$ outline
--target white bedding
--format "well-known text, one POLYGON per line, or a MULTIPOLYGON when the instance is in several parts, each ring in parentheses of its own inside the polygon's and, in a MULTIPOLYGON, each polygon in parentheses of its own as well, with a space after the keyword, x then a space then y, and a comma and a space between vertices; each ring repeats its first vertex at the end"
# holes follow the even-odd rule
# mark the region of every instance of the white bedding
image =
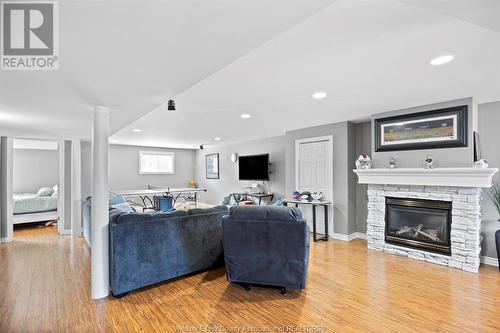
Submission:
POLYGON ((57 210, 57 196, 43 196, 39 197, 35 194, 31 193, 23 193, 21 194, 14 194, 13 198, 14 202, 14 214, 22 214, 53 211, 57 210))

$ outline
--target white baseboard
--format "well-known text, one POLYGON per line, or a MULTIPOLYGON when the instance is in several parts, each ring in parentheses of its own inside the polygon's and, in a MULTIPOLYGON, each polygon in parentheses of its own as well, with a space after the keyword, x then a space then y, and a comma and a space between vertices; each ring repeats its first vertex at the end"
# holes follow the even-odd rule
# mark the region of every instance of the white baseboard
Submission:
POLYGON ((481 256, 480 260, 483 264, 492 266, 499 267, 498 259, 496 258, 484 256, 481 256))
POLYGON ((68 230, 61 230, 60 235, 71 235, 71 229, 66 229, 68 230))
POLYGON ((356 232, 348 235, 337 233, 333 233, 332 238, 338 240, 346 241, 350 241, 354 239, 366 239, 366 234, 360 232, 356 232))
POLYGON ((4 238, 0 238, 0 243, 5 243, 14 241, 13 240, 13 238, 11 237, 2 237, 4 238))

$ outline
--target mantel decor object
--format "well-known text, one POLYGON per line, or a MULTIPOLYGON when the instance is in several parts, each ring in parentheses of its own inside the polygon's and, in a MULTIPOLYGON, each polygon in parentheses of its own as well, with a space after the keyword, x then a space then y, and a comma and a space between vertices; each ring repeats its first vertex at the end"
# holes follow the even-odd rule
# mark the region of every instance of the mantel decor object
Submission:
POLYGON ((372 162, 370 158, 367 154, 361 154, 355 162, 356 168, 359 169, 371 169, 372 167, 372 162))
POLYGON ((467 105, 453 107, 416 113, 395 116, 383 118, 374 119, 375 141, 375 152, 442 148, 461 147, 467 147, 468 108, 467 105))
POLYGON ((424 168, 427 169, 432 169, 434 168, 433 164, 433 160, 431 155, 427 155, 425 160, 424 161, 424 168))

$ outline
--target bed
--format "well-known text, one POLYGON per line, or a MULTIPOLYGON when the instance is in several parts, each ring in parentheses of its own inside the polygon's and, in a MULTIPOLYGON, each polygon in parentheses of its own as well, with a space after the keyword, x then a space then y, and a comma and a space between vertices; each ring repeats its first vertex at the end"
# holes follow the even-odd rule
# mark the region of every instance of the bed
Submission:
POLYGON ((57 196, 38 196, 37 194, 29 193, 24 193, 20 194, 14 194, 13 198, 14 202, 14 215, 13 224, 58 220, 57 202, 58 200, 57 196))

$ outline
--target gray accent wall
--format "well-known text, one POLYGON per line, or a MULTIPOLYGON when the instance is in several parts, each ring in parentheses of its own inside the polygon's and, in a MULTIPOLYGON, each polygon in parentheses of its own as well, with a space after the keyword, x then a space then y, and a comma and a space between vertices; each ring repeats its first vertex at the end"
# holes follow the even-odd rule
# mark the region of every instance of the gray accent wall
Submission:
POLYGON ((471 98, 464 98, 450 101, 409 108, 400 110, 376 114, 372 115, 372 120, 381 118, 414 113, 463 105, 468 105, 468 146, 455 148, 431 149, 401 151, 387 152, 375 152, 375 142, 374 138, 375 132, 374 127, 376 122, 372 121, 372 157, 374 168, 387 168, 390 157, 395 157, 399 167, 406 168, 418 168, 423 166, 423 162, 427 154, 431 154, 433 158, 436 167, 470 167, 473 161, 473 138, 472 133, 477 127, 477 103, 471 98))
POLYGON ((200 200, 205 203, 210 204, 220 204, 225 196, 233 192, 242 192, 242 186, 248 185, 252 182, 238 180, 238 162, 235 163, 230 160, 231 153, 236 153, 241 156, 268 153, 270 154, 271 171, 269 184, 271 192, 275 193, 277 197, 285 196, 286 190, 285 191, 286 161, 285 157, 286 147, 286 136, 279 136, 271 138, 232 144, 222 144, 214 146, 209 146, 202 150, 196 150, 196 165, 195 178, 199 187, 207 188, 207 192, 200 194, 200 200), (205 156, 212 153, 219 153, 219 159, 220 179, 206 179, 205 170, 205 156))
POLYGON ((52 187, 59 182, 58 179, 59 162, 57 150, 27 149, 14 149, 13 158, 13 189, 14 193, 36 193, 42 187, 52 187))
MULTIPOLYGON (((356 197, 356 232, 366 233, 368 209, 367 208, 368 201, 367 192, 367 184, 357 184, 357 178, 355 175, 356 197)), ((371 150, 371 121, 360 123, 355 124, 355 153, 352 159, 354 162, 361 154, 365 153, 369 155, 371 150)))
MULTIPOLYGON (((172 149, 145 147, 122 145, 110 145, 109 150, 109 182, 110 190, 144 189, 148 184, 159 185, 163 185, 173 187, 187 187, 190 180, 194 179, 195 151, 190 149, 172 149), (174 166, 175 174, 171 175, 139 175, 139 150, 154 151, 163 151, 174 152, 174 166)), ((90 142, 82 142, 81 149, 82 200, 91 195, 91 168, 92 150, 90 142)))
MULTIPOLYGON (((479 121, 478 132, 480 137, 481 157, 487 159, 491 167, 500 168, 500 101, 484 104, 479 104, 479 121)), ((500 215, 489 200, 484 192, 481 199, 482 220, 481 233, 483 237, 482 247, 482 251, 481 255, 489 257, 497 258, 494 236, 496 230, 500 229, 500 222, 498 221, 500 215)), ((495 183, 500 183, 500 174, 497 174, 494 179, 495 183)))
POLYGON ((355 178, 351 176, 353 165, 352 157, 354 154, 353 146, 349 144, 349 138, 353 139, 353 124, 348 122, 337 123, 313 127, 286 132, 286 193, 289 194, 295 190, 295 140, 324 136, 333 135, 333 188, 334 218, 333 229, 334 233, 342 234, 346 235, 355 232, 356 228, 355 209, 355 178))

